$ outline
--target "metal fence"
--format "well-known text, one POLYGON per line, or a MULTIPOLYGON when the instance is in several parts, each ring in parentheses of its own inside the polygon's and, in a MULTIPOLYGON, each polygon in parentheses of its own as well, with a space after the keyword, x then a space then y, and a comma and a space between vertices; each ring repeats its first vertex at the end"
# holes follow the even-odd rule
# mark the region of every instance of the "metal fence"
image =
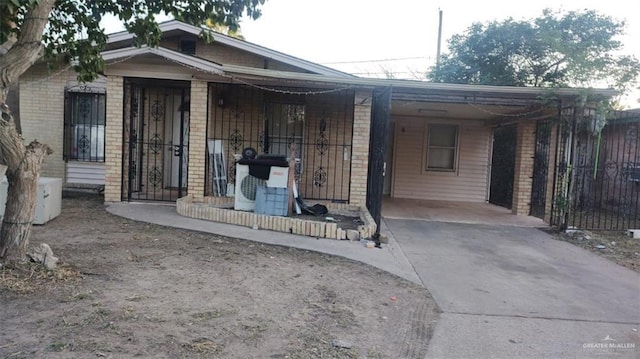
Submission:
POLYGON ((622 230, 630 228, 640 228, 640 139, 638 135, 640 128, 640 114, 631 112, 614 112, 600 132, 596 130, 594 112, 589 110, 577 111, 570 109, 563 109, 558 130, 554 177, 554 200, 552 210, 551 224, 564 228, 571 227, 582 229, 613 230, 622 230))
POLYGON ((347 203, 350 192, 352 140, 353 136, 353 91, 349 90, 325 93, 311 89, 291 88, 260 89, 244 85, 228 84, 211 84, 209 88, 209 107, 207 133, 206 184, 204 193, 208 196, 233 195, 234 184, 238 179, 236 175, 236 159, 242 154, 244 149, 251 147, 259 154, 281 155, 290 156, 290 148, 295 148, 295 175, 299 192, 302 198, 347 203))

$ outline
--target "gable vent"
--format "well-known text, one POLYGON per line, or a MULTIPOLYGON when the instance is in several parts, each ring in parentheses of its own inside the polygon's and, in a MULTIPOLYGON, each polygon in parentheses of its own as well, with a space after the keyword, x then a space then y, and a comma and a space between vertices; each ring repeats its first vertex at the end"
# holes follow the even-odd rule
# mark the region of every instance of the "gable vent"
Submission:
POLYGON ((196 53, 196 40, 192 39, 184 39, 180 40, 180 52, 190 55, 195 55, 196 53))

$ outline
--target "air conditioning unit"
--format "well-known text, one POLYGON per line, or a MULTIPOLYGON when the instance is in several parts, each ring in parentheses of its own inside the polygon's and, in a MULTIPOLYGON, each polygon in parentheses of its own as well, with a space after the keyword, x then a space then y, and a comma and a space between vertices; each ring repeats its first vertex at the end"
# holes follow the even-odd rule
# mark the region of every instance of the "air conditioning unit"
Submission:
POLYGON ((249 165, 236 164, 236 174, 235 197, 234 210, 253 211, 255 208, 255 203, 257 188, 259 186, 265 186, 267 181, 265 180, 254 177, 249 174, 249 165))
MULTIPOLYGON (((34 217, 33 224, 40 225, 45 224, 56 217, 61 214, 62 192, 62 178, 39 177, 38 188, 36 198, 36 207, 34 217)), ((5 176, 0 179, 0 219, 4 215, 7 199, 8 183, 5 176)))

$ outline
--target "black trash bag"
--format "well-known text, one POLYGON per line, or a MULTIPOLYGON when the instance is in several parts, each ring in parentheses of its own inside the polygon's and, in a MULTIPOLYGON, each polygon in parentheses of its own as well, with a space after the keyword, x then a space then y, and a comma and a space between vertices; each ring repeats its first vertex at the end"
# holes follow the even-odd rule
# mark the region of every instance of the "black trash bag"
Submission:
POLYGON ((316 204, 312 206, 307 206, 302 199, 298 197, 296 200, 300 207, 303 214, 309 214, 313 215, 318 216, 324 215, 328 213, 328 211, 327 207, 321 204, 316 204))

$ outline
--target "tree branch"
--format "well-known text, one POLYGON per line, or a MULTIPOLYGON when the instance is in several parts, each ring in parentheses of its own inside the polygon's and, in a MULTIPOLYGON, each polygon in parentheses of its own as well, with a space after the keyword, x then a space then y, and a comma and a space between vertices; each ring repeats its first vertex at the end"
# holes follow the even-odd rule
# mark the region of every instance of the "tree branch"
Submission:
POLYGON ((48 18, 55 4, 56 0, 42 0, 30 10, 26 13, 17 41, 4 55, 0 56, 0 104, 5 102, 9 86, 15 81, 30 67, 34 64, 38 57, 42 48, 42 39, 44 31, 48 22, 48 18))

